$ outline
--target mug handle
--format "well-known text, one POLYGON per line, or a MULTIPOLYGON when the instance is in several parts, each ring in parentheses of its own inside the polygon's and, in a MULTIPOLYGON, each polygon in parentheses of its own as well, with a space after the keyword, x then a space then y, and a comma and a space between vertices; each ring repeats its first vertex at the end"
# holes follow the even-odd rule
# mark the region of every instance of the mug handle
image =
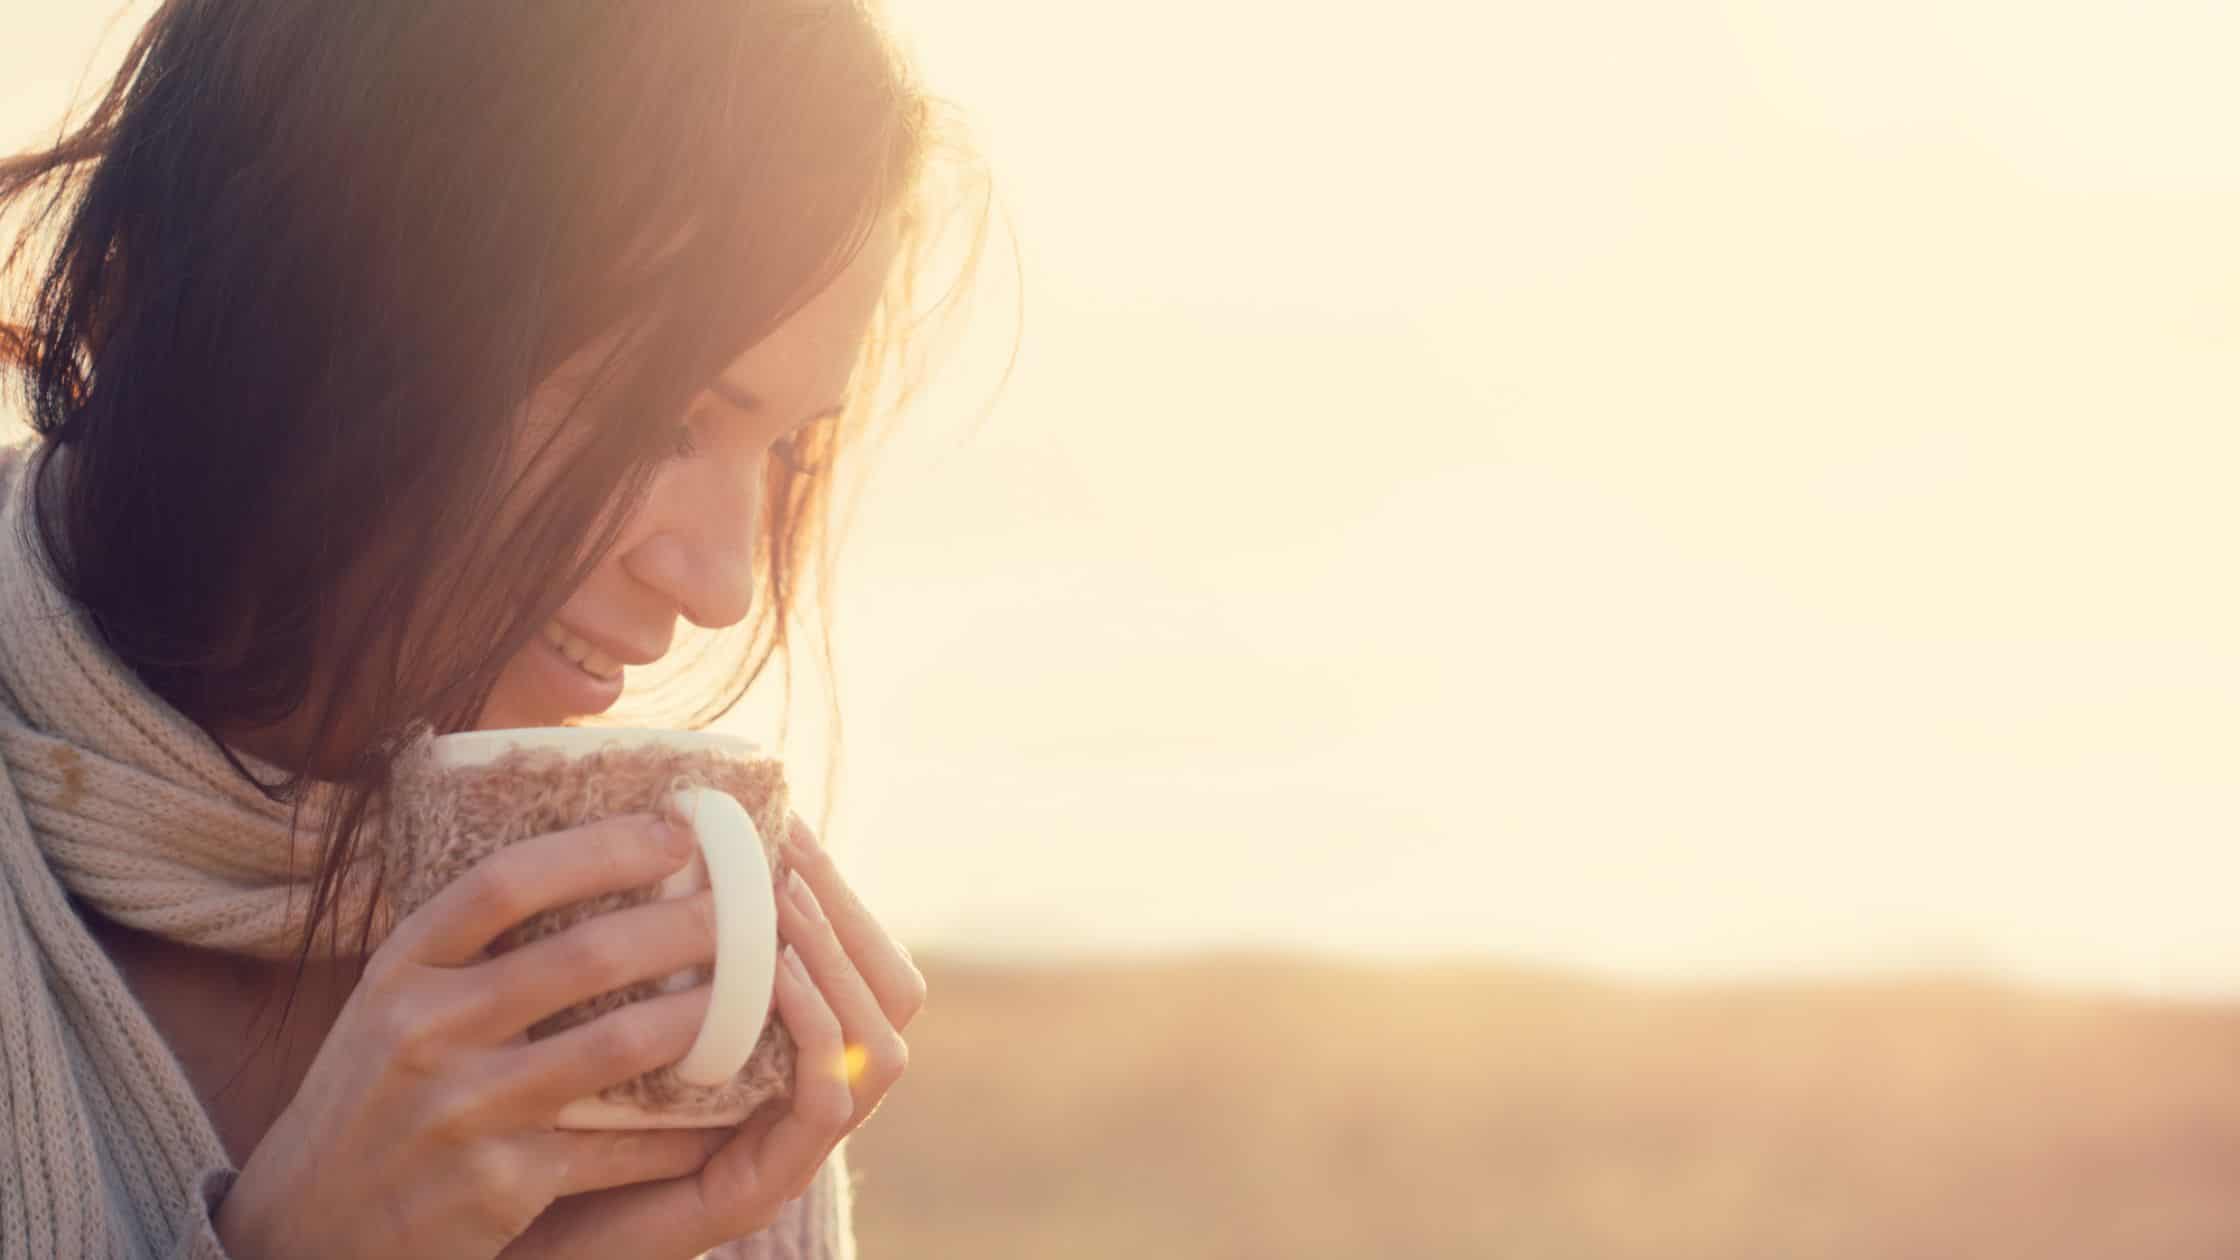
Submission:
POLYGON ((717 928, 710 1004, 693 1045, 672 1067, 677 1078, 690 1085, 713 1087, 729 1082, 744 1065, 758 1041, 769 1014, 776 970, 776 908, 767 856, 759 832, 747 811, 730 795, 717 789, 694 787, 675 791, 671 801, 695 833, 713 895, 717 928))

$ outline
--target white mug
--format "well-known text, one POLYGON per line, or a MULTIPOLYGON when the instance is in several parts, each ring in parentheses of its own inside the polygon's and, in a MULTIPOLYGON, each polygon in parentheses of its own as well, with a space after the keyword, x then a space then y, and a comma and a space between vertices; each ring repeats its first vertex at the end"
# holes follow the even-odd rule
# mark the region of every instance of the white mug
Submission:
MULTIPOLYGON (((660 897, 678 897, 711 887, 717 928, 710 1003, 694 1044, 670 1069, 686 1085, 723 1086, 741 1071, 759 1041, 771 1010, 777 953, 773 878, 762 836, 745 808, 725 792, 711 787, 685 787, 670 798, 698 841, 701 859, 661 881, 660 897)), ((471 731, 431 739, 432 768, 438 771, 484 767, 514 749, 550 749, 572 759, 602 748, 658 746, 690 751, 719 751, 742 759, 762 756, 754 742, 721 733, 597 727, 549 727, 471 731)), ((595 1096, 569 1102, 558 1115, 557 1126, 570 1129, 620 1129, 730 1125, 744 1120, 747 1111, 677 1114, 595 1096)), ((690 985, 691 973, 679 972, 659 982, 670 992, 690 985)))

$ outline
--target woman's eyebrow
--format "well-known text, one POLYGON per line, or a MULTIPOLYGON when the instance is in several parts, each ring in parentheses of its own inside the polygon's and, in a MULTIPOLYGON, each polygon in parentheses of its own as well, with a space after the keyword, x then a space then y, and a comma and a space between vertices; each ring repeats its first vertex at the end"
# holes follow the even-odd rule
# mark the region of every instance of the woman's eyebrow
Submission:
MULTIPOLYGON (((743 412, 758 414, 764 410, 765 403, 760 397, 734 382, 719 378, 710 386, 711 392, 715 393, 727 403, 743 412)), ((813 413, 801 422, 805 424, 842 411, 845 406, 845 402, 836 402, 821 410, 813 413)))

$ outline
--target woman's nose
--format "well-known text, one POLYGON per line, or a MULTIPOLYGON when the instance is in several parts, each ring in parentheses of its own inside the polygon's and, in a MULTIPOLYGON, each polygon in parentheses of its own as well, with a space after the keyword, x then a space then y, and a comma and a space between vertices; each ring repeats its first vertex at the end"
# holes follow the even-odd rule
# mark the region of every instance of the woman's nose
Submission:
POLYGON ((654 486, 643 510, 652 515, 650 530, 622 558, 632 576, 673 601, 689 621, 704 628, 724 628, 745 619, 751 609, 760 506, 760 461, 726 458, 711 453, 669 469, 654 486))

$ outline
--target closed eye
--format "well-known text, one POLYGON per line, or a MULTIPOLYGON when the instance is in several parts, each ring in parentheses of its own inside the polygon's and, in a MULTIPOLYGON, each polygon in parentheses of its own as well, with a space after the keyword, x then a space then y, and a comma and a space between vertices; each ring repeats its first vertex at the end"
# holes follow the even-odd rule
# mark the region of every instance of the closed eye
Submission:
MULTIPOLYGON (((768 454, 793 476, 811 475, 821 469, 821 462, 811 462, 801 448, 800 439, 813 426, 835 420, 844 413, 847 404, 843 401, 825 409, 800 423, 791 433, 772 442, 768 449, 768 454)), ((701 452, 694 422, 703 415, 703 409, 695 407, 686 420, 676 425, 669 447, 662 454, 663 460, 690 459, 701 452)), ((720 382, 709 392, 736 410, 752 414, 761 410, 761 400, 732 388, 729 382, 720 382)))
POLYGON ((700 453, 692 422, 686 421, 675 426, 670 446, 663 453, 664 460, 678 460, 691 458, 700 453))
POLYGON ((819 471, 821 465, 810 461, 800 448, 799 441, 802 434, 798 431, 772 443, 769 449, 770 455, 793 476, 807 476, 819 471))
MULTIPOLYGON (((817 472, 822 464, 811 461, 800 447, 800 432, 775 440, 768 449, 769 456, 793 476, 805 476, 817 472)), ((663 460, 683 460, 695 457, 701 452, 694 424, 688 421, 675 426, 669 448, 663 452, 663 460)))

